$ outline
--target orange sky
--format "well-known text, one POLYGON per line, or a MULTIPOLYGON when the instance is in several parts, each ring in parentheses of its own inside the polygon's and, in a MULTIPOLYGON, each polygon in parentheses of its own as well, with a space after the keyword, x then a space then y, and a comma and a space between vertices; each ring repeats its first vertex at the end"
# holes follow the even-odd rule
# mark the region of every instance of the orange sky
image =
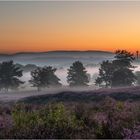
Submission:
POLYGON ((140 2, 48 2, 0 2, 0 53, 10 53, 24 51, 41 51, 64 50, 102 50, 113 51, 117 49, 126 49, 132 51, 140 50, 140 2))

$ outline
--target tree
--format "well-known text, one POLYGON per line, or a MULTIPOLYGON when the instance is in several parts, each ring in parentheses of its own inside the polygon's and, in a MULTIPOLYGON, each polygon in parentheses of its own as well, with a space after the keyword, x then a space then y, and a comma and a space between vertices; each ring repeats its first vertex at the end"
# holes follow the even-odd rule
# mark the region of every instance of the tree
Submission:
POLYGON ((61 86, 61 83, 59 83, 60 79, 55 75, 56 70, 58 69, 54 68, 53 68, 50 66, 46 67, 44 67, 42 68, 38 67, 38 68, 32 71, 31 72, 31 76, 32 76, 31 80, 28 81, 34 86, 32 87, 37 87, 38 91, 40 91, 42 87, 43 88, 53 86, 61 86))
POLYGON ((22 77, 22 70, 14 64, 13 65, 13 61, 6 61, 8 62, 4 62, 0 63, 0 87, 1 89, 5 89, 7 92, 9 88, 10 89, 11 89, 19 87, 19 85, 25 83, 17 78, 22 77))
POLYGON ((115 71, 114 71, 112 79, 112 87, 119 87, 117 86, 122 87, 127 86, 131 86, 133 82, 134 83, 136 79, 136 78, 134 74, 131 69, 125 68, 121 68, 123 69, 119 69, 115 71))
POLYGON ((114 71, 112 79, 112 85, 113 87, 120 86, 130 86, 135 82, 136 78, 134 72, 133 74, 133 69, 135 68, 132 64, 135 59, 134 54, 132 54, 132 53, 125 50, 118 50, 114 53, 116 54, 115 56, 115 60, 112 61, 114 62, 112 62, 114 66, 115 70, 114 68, 114 71))
POLYGON ((114 56, 115 60, 113 61, 114 65, 118 66, 119 70, 121 68, 134 68, 134 66, 132 66, 132 63, 135 59, 134 54, 125 50, 117 50, 115 53, 115 58, 114 56))
POLYGON ((73 63, 68 70, 67 82, 68 82, 70 86, 87 86, 87 83, 89 83, 89 81, 86 69, 85 68, 81 62, 77 61, 73 63))
POLYGON ((114 60, 109 62, 110 61, 103 61, 99 70, 99 77, 96 79, 95 84, 101 86, 104 82, 106 87, 130 86, 135 82, 136 78, 133 72, 133 68, 135 68, 132 64, 135 58, 133 54, 124 50, 117 50, 115 53, 115 58, 114 60))
POLYGON ((114 71, 114 67, 112 63, 107 60, 108 61, 103 61, 101 64, 100 68, 99 69, 99 78, 98 76, 95 80, 96 85, 100 85, 98 86, 105 85, 103 86, 107 87, 111 86, 113 73, 114 71))

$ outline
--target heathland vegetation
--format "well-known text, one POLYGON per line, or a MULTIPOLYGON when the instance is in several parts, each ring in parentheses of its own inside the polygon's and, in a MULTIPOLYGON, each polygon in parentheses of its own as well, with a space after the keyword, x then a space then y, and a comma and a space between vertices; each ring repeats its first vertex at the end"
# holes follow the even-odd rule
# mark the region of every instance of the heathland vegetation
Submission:
POLYGON ((90 103, 53 103, 42 106, 43 105, 19 104, 15 104, 17 105, 7 107, 1 106, 0 109, 0 138, 12 138, 17 139, 21 138, 38 139, 36 138, 43 139, 49 139, 62 138, 60 139, 69 138, 73 139, 86 138, 117 138, 132 139, 136 139, 140 138, 140 106, 139 102, 135 103, 117 101, 111 98, 107 97, 101 102, 95 104, 94 102, 90 103))
MULTIPOLYGON (((133 54, 124 50, 115 52, 115 56, 113 60, 103 61, 100 66, 99 73, 94 83, 99 87, 104 87, 97 90, 82 92, 67 91, 59 93, 34 96, 19 100, 15 103, 11 102, 6 104, 1 103, 0 108, 0 138, 11 139, 49 139, 90 139, 101 139, 108 138, 113 139, 117 138, 122 139, 140 139, 140 91, 140 87, 134 87, 140 84, 140 72, 134 73, 134 69, 133 62, 135 58, 133 54)), ((32 86, 37 88, 39 92, 42 88, 61 87, 62 85, 60 80, 55 73, 57 69, 50 66, 38 67, 34 66, 33 70, 29 64, 29 69, 32 69, 31 74, 31 78, 29 82, 32 86)), ((20 79, 23 74, 23 70, 20 65, 14 64, 13 61, 9 61, 0 63, 0 89, 7 91, 10 89, 16 89, 25 82, 20 79)), ((89 84, 89 76, 82 62, 76 61, 67 69, 67 81, 70 87, 82 88, 80 87, 88 88, 89 84)))

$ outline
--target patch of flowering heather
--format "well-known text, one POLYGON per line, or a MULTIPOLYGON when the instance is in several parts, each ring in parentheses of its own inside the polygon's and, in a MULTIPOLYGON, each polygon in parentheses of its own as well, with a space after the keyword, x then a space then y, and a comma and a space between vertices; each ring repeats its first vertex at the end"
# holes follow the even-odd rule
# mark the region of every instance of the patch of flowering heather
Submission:
POLYGON ((137 108, 138 106, 133 103, 125 102, 127 103, 121 102, 117 102, 114 100, 108 97, 109 98, 106 98, 102 105, 100 108, 104 109, 96 113, 94 120, 98 123, 98 127, 96 128, 100 129, 100 132, 97 133, 99 139, 100 138, 123 138, 122 134, 121 133, 123 130, 123 128, 129 128, 133 127, 136 122, 138 122, 139 115, 138 114, 139 112, 137 108))
POLYGON ((51 103, 47 105, 39 105, 17 104, 7 109, 4 106, 0 107, 0 138, 22 138, 20 139, 26 138, 35 139, 52 138, 50 139, 59 138, 81 139, 92 138, 115 138, 136 139, 140 139, 140 104, 138 103, 117 101, 109 97, 108 97, 102 102, 94 104, 84 103, 74 103, 70 104, 60 103, 51 103))
POLYGON ((99 105, 106 111, 109 111, 117 109, 116 108, 116 101, 113 99, 109 97, 106 97, 102 104, 99 105))
POLYGON ((137 125, 132 129, 124 128, 123 131, 122 136, 123 134, 124 139, 140 139, 140 124, 138 125, 137 125))
POLYGON ((11 128, 13 126, 13 122, 11 116, 7 115, 0 115, 0 129, 9 128, 7 127, 11 128))
POLYGON ((94 117, 94 121, 97 122, 101 125, 102 123, 106 124, 107 122, 107 115, 103 112, 98 112, 100 113, 96 113, 94 117))
POLYGON ((13 123, 12 119, 10 115, 5 115, 7 114, 3 115, 0 115, 0 139, 5 138, 12 138, 11 135, 11 131, 13 127, 13 123))

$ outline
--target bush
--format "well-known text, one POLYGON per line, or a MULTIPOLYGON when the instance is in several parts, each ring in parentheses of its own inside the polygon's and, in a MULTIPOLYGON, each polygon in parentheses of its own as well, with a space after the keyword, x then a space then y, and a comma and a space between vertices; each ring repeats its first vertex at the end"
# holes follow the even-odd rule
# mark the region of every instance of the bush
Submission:
POLYGON ((69 138, 73 137, 74 133, 74 130, 79 130, 80 132, 80 125, 82 125, 82 122, 76 119, 75 115, 70 113, 66 111, 65 107, 63 104, 59 103, 60 104, 55 104, 49 105, 40 109, 40 110, 33 111, 29 111, 25 110, 26 109, 19 105, 15 107, 12 114, 14 122, 14 126, 15 132, 16 134, 14 138, 69 138))

